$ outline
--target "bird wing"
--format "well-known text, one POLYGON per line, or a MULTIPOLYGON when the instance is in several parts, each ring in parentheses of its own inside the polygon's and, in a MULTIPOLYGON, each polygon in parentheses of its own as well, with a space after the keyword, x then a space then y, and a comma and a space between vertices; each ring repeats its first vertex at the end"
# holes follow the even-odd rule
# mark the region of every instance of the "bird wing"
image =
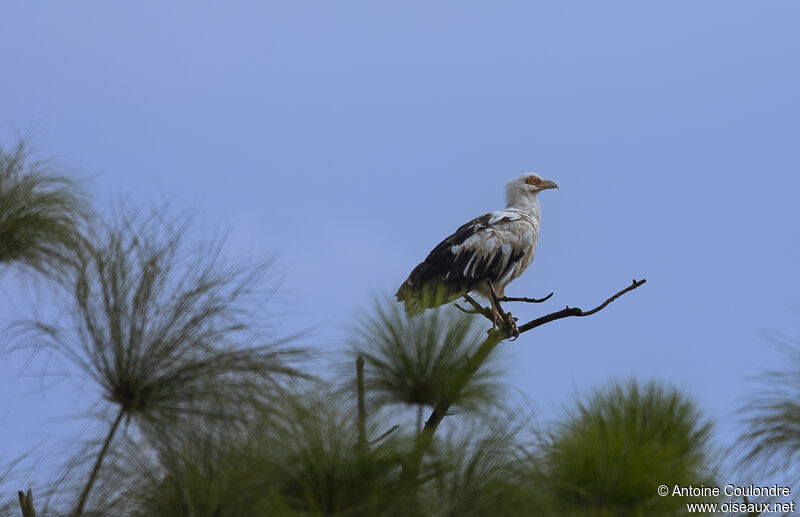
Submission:
POLYGON ((507 209, 490 213, 476 218, 461 226, 432 250, 424 261, 416 267, 398 292, 398 299, 402 300, 401 293, 405 287, 418 289, 427 284, 433 283, 444 284, 452 291, 466 292, 472 290, 478 283, 487 279, 502 287, 521 273, 530 261, 538 235, 535 227, 531 220, 519 211, 507 209))

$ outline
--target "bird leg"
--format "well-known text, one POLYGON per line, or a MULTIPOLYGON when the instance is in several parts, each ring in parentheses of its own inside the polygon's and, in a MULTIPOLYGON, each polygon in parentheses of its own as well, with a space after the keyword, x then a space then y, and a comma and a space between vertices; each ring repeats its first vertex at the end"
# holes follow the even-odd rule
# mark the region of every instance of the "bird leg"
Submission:
POLYGON ((495 328, 500 326, 504 318, 503 319, 504 314, 501 312, 502 310, 495 294, 492 286, 489 281, 491 311, 493 323, 495 328))
POLYGON ((487 280, 490 296, 489 296, 492 308, 492 313, 494 325, 503 329, 515 340, 519 335, 519 331, 516 325, 516 318, 514 318, 510 312, 504 312, 500 304, 500 300, 497 295, 491 282, 487 280))
POLYGON ((484 307, 480 304, 468 294, 463 294, 463 299, 473 306, 473 310, 467 310, 455 303, 456 308, 467 314, 480 314, 493 322, 493 330, 499 327, 505 329, 509 336, 515 339, 519 336, 519 331, 516 326, 516 319, 509 313, 505 313, 499 303, 498 299, 491 283, 489 283, 491 308, 484 307))

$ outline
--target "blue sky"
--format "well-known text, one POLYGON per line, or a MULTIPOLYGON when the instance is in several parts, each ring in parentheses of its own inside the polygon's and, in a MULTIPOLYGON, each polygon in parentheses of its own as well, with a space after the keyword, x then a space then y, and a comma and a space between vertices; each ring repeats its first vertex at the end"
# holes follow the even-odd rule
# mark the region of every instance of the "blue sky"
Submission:
MULTIPOLYGON (((37 146, 90 181, 100 207, 119 194, 142 202, 172 199, 174 206, 195 208, 201 228, 232 228, 231 252, 277 254, 285 277, 278 307, 282 331, 322 325, 308 341, 333 353, 346 341, 344 329, 376 294, 392 292, 436 243, 468 219, 503 206, 504 182, 528 170, 557 181, 561 189, 542 193, 543 223, 536 260, 506 292, 524 297, 556 293, 547 305, 514 309, 522 319, 571 305, 590 307, 638 277, 649 282, 594 317, 559 321, 502 346, 512 368, 508 378, 548 419, 577 394, 621 376, 668 380, 687 391, 718 421, 723 439, 738 430, 730 416, 748 390, 745 378, 781 363, 764 334, 770 330, 800 336, 800 232, 796 208, 800 179, 800 3, 793 0, 754 3, 730 0, 698 2, 406 2, 393 6, 378 2, 189 2, 124 4, 103 2, 6 2, 0 20, 0 136, 4 145, 13 144, 16 131, 35 129, 37 146)), ((63 419, 91 400, 91 388, 53 390, 24 396, 38 381, 17 378, 18 361, 0 364, 0 434, 20 449, 4 452, 5 461, 45 437, 70 435, 77 424, 63 419)), ((3 324, 29 312, 27 301, 13 276, 4 275, 0 303, 3 324)))

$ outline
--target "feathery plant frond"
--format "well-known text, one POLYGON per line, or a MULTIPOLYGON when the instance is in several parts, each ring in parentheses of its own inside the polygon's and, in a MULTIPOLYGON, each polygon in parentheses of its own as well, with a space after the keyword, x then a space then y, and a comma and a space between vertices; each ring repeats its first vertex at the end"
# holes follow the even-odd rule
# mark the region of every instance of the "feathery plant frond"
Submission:
POLYGON ((186 243, 186 224, 172 224, 155 212, 147 216, 128 213, 119 214, 114 224, 100 227, 81 252, 68 327, 40 322, 29 324, 30 342, 64 356, 99 385, 103 398, 113 407, 116 416, 89 480, 91 484, 117 430, 131 423, 153 442, 161 442, 193 431, 204 424, 223 421, 230 426, 245 422, 256 411, 264 411, 283 390, 284 382, 301 374, 289 362, 298 353, 265 336, 265 324, 255 319, 272 290, 263 288, 269 260, 254 267, 226 261, 219 244, 190 248, 186 243))
POLYGON ((131 483, 116 507, 134 509, 130 514, 151 517, 170 517, 176 515, 212 515, 225 516, 258 515, 294 516, 317 515, 365 516, 394 515, 398 500, 392 493, 404 449, 395 438, 383 440, 365 452, 357 448, 355 413, 340 401, 309 394, 291 396, 280 402, 281 418, 267 417, 263 422, 241 432, 223 428, 204 428, 178 447, 161 448, 155 462, 145 461, 134 450, 130 456, 131 463, 137 463, 121 477, 131 483))
POLYGON ((84 244, 81 231, 89 214, 88 199, 75 180, 52 170, 50 161, 34 159, 24 141, 20 140, 15 147, 8 149, 0 146, 0 266, 16 265, 39 272, 57 280, 63 280, 63 274, 75 260, 75 252, 84 244))
MULTIPOLYGON (((272 486, 277 487, 280 500, 290 508, 302 515, 343 515, 352 516, 395 515, 402 499, 395 489, 410 438, 400 433, 393 433, 363 451, 359 450, 357 436, 357 412, 354 406, 333 398, 310 394, 291 400, 286 419, 282 419, 273 427, 262 432, 260 439, 272 481, 272 486)), ((374 437, 386 430, 371 426, 367 433, 374 437)))
POLYGON ((271 488, 263 484, 259 458, 253 455, 247 438, 240 430, 228 428, 222 424, 199 427, 192 437, 185 437, 154 448, 130 439, 121 444, 116 455, 111 459, 96 490, 95 510, 98 515, 117 515, 151 517, 168 517, 182 515, 233 517, 244 515, 277 515, 270 512, 268 492, 271 488))
POLYGON ((626 383, 612 383, 584 400, 579 399, 542 445, 543 476, 551 492, 567 514, 591 515, 675 515, 688 501, 683 497, 660 497, 656 490, 659 484, 689 486, 715 486, 709 453, 711 426, 702 416, 695 403, 675 389, 652 382, 642 385, 633 380, 626 383))
POLYGON ((527 456, 523 433, 527 422, 517 411, 506 415, 496 415, 474 423, 434 446, 428 463, 438 472, 429 488, 423 490, 427 499, 421 506, 430 509, 428 515, 446 517, 463 517, 491 515, 500 517, 540 515, 550 515, 541 485, 523 468, 527 456))
POLYGON ((779 476, 785 485, 792 487, 792 495, 800 491, 800 341, 793 341, 777 337, 775 343, 781 350, 785 358, 785 363, 781 370, 767 372, 757 379, 760 389, 738 410, 748 429, 740 436, 738 450, 742 455, 740 466, 747 470, 768 477, 779 476))
POLYGON ((364 314, 354 332, 353 356, 362 355, 365 359, 365 385, 368 396, 374 403, 383 404, 401 403, 417 405, 434 406, 442 396, 451 397, 457 406, 469 410, 479 410, 494 406, 504 391, 500 378, 502 370, 495 356, 486 362, 459 395, 454 393, 458 372, 465 367, 467 358, 472 355, 484 339, 486 328, 482 319, 462 313, 451 307, 430 308, 420 315, 408 317, 403 311, 401 305, 388 298, 376 302, 372 313, 364 314))
POLYGON ((0 499, 0 515, 9 515, 19 511, 19 501, 16 495, 16 491, 11 489, 9 485, 12 480, 17 477, 14 472, 20 463, 26 459, 27 453, 6 464, 0 465, 0 499))

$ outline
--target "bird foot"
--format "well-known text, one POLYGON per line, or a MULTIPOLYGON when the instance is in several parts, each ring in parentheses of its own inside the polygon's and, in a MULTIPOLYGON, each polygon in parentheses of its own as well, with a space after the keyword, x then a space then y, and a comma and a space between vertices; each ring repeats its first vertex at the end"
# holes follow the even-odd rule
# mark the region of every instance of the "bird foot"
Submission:
POLYGON ((511 313, 502 313, 496 310, 492 310, 490 313, 493 324, 493 330, 498 328, 502 330, 514 340, 519 337, 520 333, 516 325, 517 318, 513 317, 511 313))
POLYGON ((517 339, 520 334, 519 330, 516 324, 517 318, 513 317, 509 311, 505 316, 502 327, 507 333, 511 338, 512 341, 517 339))

